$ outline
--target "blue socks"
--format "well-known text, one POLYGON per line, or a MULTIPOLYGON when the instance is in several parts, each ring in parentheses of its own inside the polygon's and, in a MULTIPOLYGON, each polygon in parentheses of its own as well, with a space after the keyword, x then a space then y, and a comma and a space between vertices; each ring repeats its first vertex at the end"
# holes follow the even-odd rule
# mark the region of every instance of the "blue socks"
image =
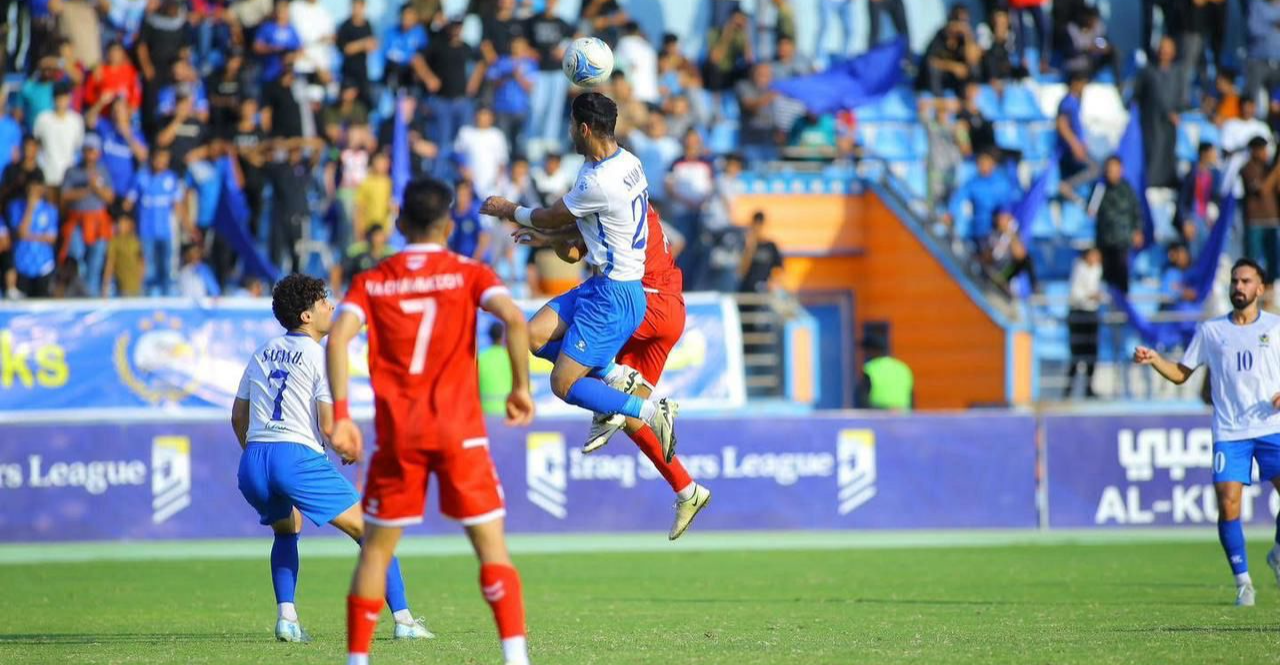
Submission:
POLYGON ((277 603, 294 603, 299 568, 298 534, 276 534, 274 540, 271 553, 271 566, 273 586, 277 603))
POLYGON ((1218 528, 1219 538, 1232 570, 1233 574, 1238 575, 1248 572, 1248 568, 1244 534, 1240 519, 1229 521, 1218 521, 1218 528))
POLYGON ((643 400, 612 388, 599 379, 584 377, 573 384, 564 400, 568 403, 598 413, 607 414, 622 413, 631 417, 639 418, 643 400))
POLYGON ((386 580, 386 601, 389 608, 393 613, 408 609, 408 602, 399 562, 397 557, 393 557, 388 568, 386 580))

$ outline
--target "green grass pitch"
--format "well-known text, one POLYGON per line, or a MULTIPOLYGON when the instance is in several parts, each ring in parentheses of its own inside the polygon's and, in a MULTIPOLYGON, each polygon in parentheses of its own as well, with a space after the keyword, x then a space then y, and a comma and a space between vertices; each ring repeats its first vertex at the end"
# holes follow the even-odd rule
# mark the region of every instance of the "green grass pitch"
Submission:
MULTIPOLYGON (((646 552, 572 552, 516 555, 523 577, 534 663, 545 664, 994 663, 1280 663, 1280 593, 1262 561, 1267 538, 1251 539, 1258 607, 1234 608, 1231 579, 1211 531, 1199 531, 1195 539, 1120 543, 1073 544, 1063 541, 995 546, 746 550, 700 551, 673 545, 646 552)), ((308 556, 305 537, 297 607, 314 644, 289 645, 273 642, 274 609, 265 538, 248 546, 262 550, 260 558, 0 564, 0 663, 345 663, 344 599, 353 561, 347 556, 308 556)), ((424 643, 391 642, 389 614, 384 614, 372 655, 378 663, 494 664, 501 661, 489 612, 477 589, 475 562, 469 556, 410 556, 402 559, 411 602, 440 638, 424 643)))

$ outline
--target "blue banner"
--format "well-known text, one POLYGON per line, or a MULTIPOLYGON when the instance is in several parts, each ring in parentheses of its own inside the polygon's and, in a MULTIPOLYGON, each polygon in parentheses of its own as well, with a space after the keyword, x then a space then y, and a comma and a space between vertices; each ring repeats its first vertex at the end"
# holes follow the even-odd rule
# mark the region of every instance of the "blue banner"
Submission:
MULTIPOLYGON (((1028 528, 1036 526, 1035 420, 1029 415, 858 417, 854 418, 686 419, 680 423, 680 457, 692 475, 712 490, 714 498, 693 529, 1028 528)), ((262 536, 269 533, 239 494, 236 477, 240 451, 227 421, 216 422, 7 426, 0 456, 0 542, 262 536)), ((600 452, 584 457, 579 449, 589 424, 585 417, 574 420, 540 420, 528 429, 512 430, 490 423, 490 448, 505 490, 509 531, 547 533, 645 531, 663 539, 672 519, 672 491, 630 441, 621 435, 600 452)), ((410 533, 455 533, 457 527, 440 517, 433 491, 426 523, 410 533)), ((345 467, 342 471, 359 485, 361 468, 345 467)))
POLYGON ((1155 242, 1153 217, 1146 194, 1147 186, 1145 171, 1145 152, 1138 104, 1134 103, 1129 106, 1129 121, 1118 145, 1115 154, 1121 161, 1124 167, 1124 177, 1133 189, 1138 199, 1143 220, 1143 249, 1152 246, 1155 242))
MULTIPOLYGON (((1118 527, 1200 525, 1216 524, 1217 514, 1212 475, 1212 435, 1209 415, 1083 416, 1048 416, 1043 419, 1046 461, 1048 525, 1052 527, 1118 527)), ((1253 484, 1245 488, 1241 518, 1247 523, 1270 524, 1280 505, 1280 498, 1267 482, 1258 483, 1256 465, 1253 484)))
POLYGON ((819 115, 856 108, 876 101, 891 91, 903 78, 902 62, 907 48, 905 39, 900 38, 876 46, 850 60, 834 63, 821 73, 775 82, 771 88, 804 104, 810 113, 819 115))
MULTIPOLYGON (((55 411, 84 416, 167 418, 184 414, 228 414, 244 367, 258 345, 283 332, 271 314, 269 300, 234 300, 202 301, 174 300, 59 301, 0 307, 0 419, 22 422, 27 413, 55 411)), ((671 355, 658 394, 677 396, 685 409, 734 409, 745 403, 740 327, 734 301, 721 296, 692 294, 686 297, 688 313, 685 334, 671 355)), ((362 334, 352 344, 352 410, 367 414, 373 403, 368 377, 366 341, 362 334)), ((556 399, 549 387, 550 364, 534 359, 534 397, 541 413, 582 413, 556 399)), ((540 304, 528 301, 521 306, 531 316, 540 304)))

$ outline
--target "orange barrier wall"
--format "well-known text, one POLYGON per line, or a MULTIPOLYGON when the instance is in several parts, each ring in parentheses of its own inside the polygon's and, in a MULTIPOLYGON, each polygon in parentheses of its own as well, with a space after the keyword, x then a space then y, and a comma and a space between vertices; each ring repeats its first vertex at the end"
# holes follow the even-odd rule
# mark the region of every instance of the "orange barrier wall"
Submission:
POLYGON ((961 408, 976 404, 1027 403, 1031 398, 1032 369, 1030 335, 1007 331, 967 295, 944 267, 877 195, 870 192, 859 195, 741 195, 735 202, 735 219, 746 224, 757 209, 766 213, 766 232, 787 254, 782 282, 794 291, 848 289, 854 293, 857 321, 888 321, 891 326, 893 354, 911 366, 915 374, 917 407, 925 409, 961 408))

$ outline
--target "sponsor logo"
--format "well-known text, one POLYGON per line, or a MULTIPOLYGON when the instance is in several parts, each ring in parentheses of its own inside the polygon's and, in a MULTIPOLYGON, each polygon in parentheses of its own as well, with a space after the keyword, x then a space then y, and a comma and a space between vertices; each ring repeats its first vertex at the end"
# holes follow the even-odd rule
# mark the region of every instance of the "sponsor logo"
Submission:
POLYGON ((144 459, 67 461, 49 461, 41 454, 28 455, 25 463, 0 464, 0 490, 14 490, 26 487, 36 490, 54 490, 79 489, 92 496, 99 496, 116 487, 146 487, 149 477, 152 494, 152 523, 162 524, 191 504, 192 477, 189 438, 182 436, 157 436, 152 441, 150 467, 144 459))
MULTIPOLYGON (((1204 471, 1221 472, 1226 468, 1227 458, 1222 452, 1214 454, 1212 431, 1208 428, 1118 429, 1115 440, 1116 461, 1123 470, 1126 482, 1103 486, 1097 498, 1093 520, 1096 525, 1196 524, 1217 521, 1217 504, 1211 478, 1204 471), (1188 471, 1205 470, 1189 478, 1188 471)), ((1251 474, 1256 484, 1242 488, 1241 519, 1250 522, 1260 510, 1257 500, 1263 496, 1264 488, 1257 483, 1258 472, 1255 464, 1251 474)), ((1273 513, 1277 497, 1273 492, 1270 501, 1273 513)))
POLYGON ((527 494, 529 500, 544 511, 559 519, 564 519, 567 515, 567 492, 568 480, 566 465, 566 447, 564 436, 558 433, 536 432, 527 436, 526 468, 527 494))
POLYGON ((191 502, 191 473, 190 442, 189 438, 180 436, 162 436, 154 438, 152 446, 152 466, 153 524, 161 524, 189 506, 191 502))
POLYGON ((115 340, 113 352, 114 365, 121 380, 138 397, 150 403, 178 402, 193 394, 200 385, 196 360, 200 355, 185 331, 182 319, 170 313, 158 311, 139 321, 136 330, 123 332, 115 340))
POLYGON ((837 475, 838 499, 838 511, 840 515, 847 515, 871 500, 876 494, 876 475, 875 436, 873 430, 859 429, 847 429, 840 432, 837 447, 838 468, 837 475))

